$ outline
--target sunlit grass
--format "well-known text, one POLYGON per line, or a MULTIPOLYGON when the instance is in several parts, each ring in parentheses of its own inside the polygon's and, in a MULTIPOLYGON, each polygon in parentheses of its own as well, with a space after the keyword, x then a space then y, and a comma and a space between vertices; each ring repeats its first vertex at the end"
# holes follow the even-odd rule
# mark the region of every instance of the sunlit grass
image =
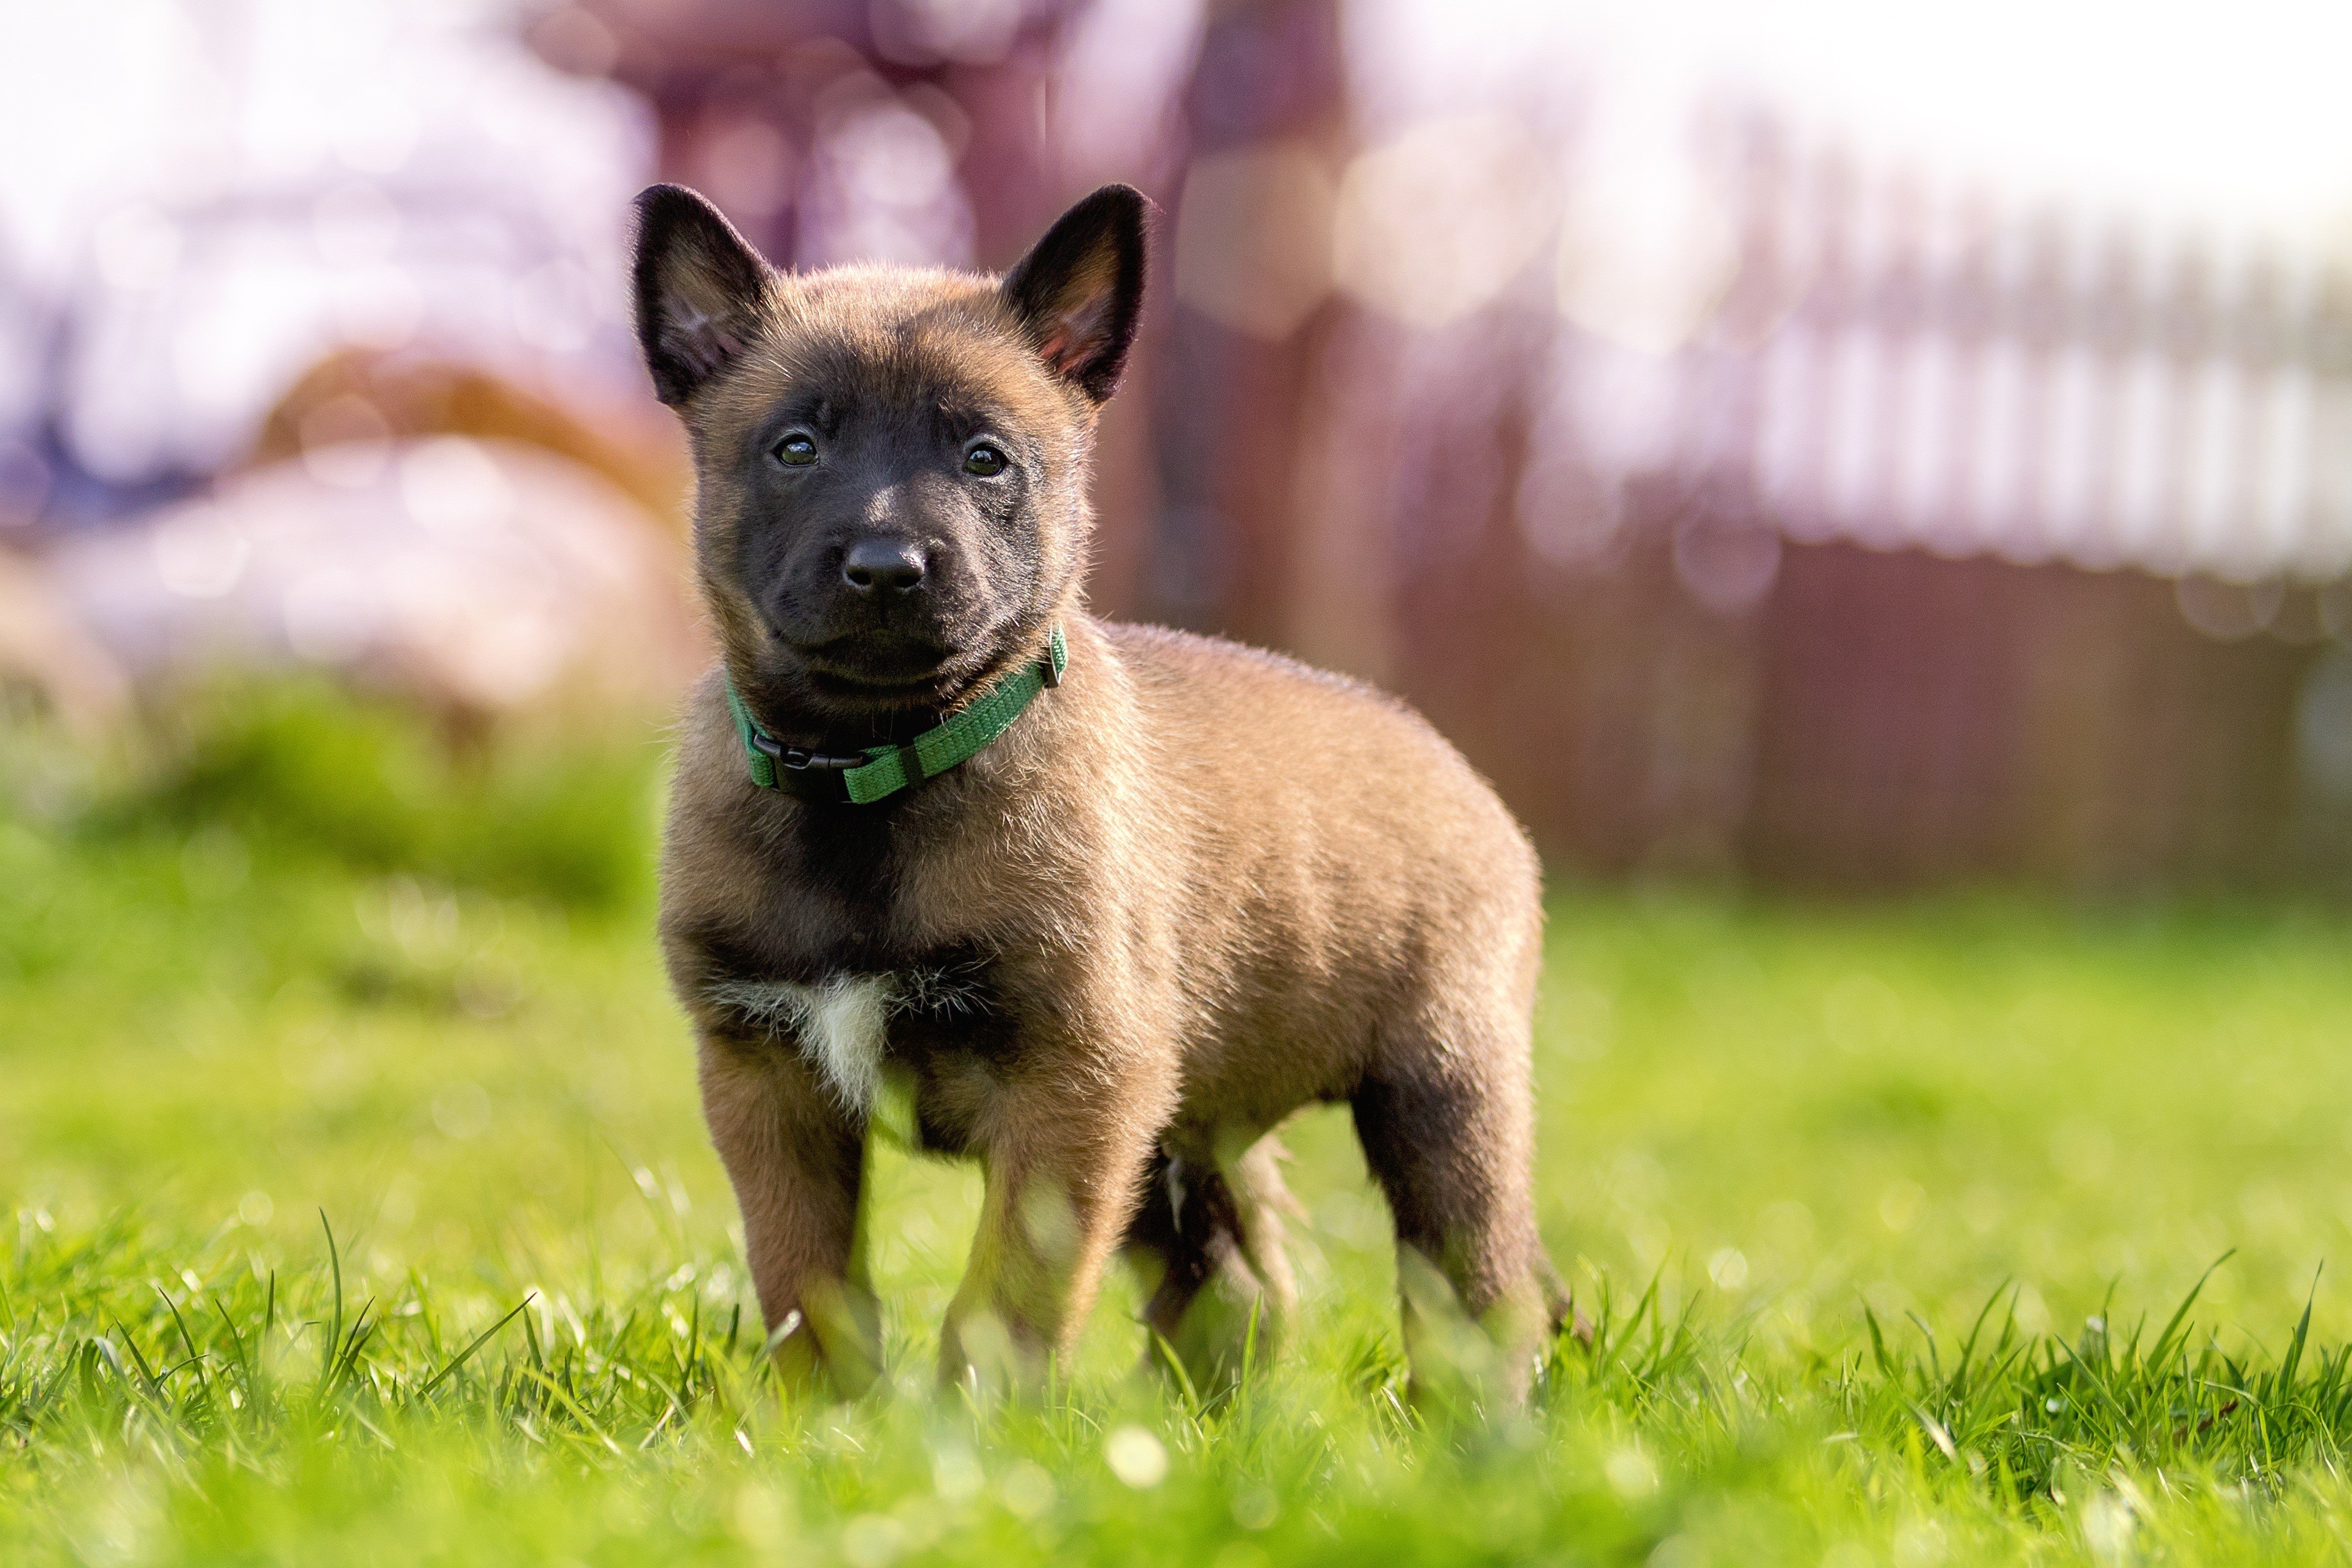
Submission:
POLYGON ((312 694, 272 692, 215 710, 140 769, 96 769, 21 746, 0 767, 0 1178, 12 1227, 0 1259, 0 1557, 11 1562, 1637 1562, 2272 1561, 2342 1555, 2352 1521, 2341 1447, 2352 1432, 2351 1309, 2321 1264, 2345 1256, 2352 1199, 2352 921, 2317 912, 2076 910, 1994 897, 1869 910, 1568 890, 1556 901, 1541 1036, 1544 1227, 1599 1331, 1551 1348, 1530 1420, 1482 1431, 1423 1431, 1403 1407, 1382 1215, 1337 1112, 1293 1128, 1305 1321, 1291 1352, 1233 1399, 1204 1406, 1141 1376, 1133 1287, 1114 1279, 1080 1356, 1045 1399, 1011 1406, 934 1394, 927 1367, 978 1201, 969 1171, 885 1156, 877 1251, 892 1373, 887 1393, 848 1411, 788 1406, 765 1382, 727 1192, 697 1122, 688 1042, 664 992, 648 931, 655 727, 588 752, 527 743, 455 762, 412 726, 312 694))

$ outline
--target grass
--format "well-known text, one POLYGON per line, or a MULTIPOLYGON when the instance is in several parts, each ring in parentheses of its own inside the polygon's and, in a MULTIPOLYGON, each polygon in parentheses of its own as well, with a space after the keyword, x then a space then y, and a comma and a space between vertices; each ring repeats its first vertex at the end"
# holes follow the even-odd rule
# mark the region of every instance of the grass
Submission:
POLYGON ((409 724, 309 690, 222 699, 139 770, 100 766, 12 732, 0 752, 0 1560, 15 1563, 1199 1563, 1512 1562, 1812 1564, 2339 1560, 2352 1539, 2352 1300, 2322 1271, 2352 1225, 2352 921, 2317 910, 2076 910, 1991 896, 1853 909, 1667 892, 1561 892, 1541 1024, 1543 1227, 1599 1331, 1549 1352, 1531 1418, 1481 1432, 1422 1430, 1402 1408, 1383 1216, 1338 1115, 1310 1114, 1293 1129, 1306 1321, 1290 1355, 1207 1407, 1140 1376, 1133 1287, 1115 1279, 1079 1356, 1047 1398, 1013 1406, 933 1395, 925 1368, 978 1202, 971 1173, 885 1157, 877 1251, 893 1373, 887 1393, 848 1410, 785 1405, 764 1380, 725 1185, 698 1127, 687 1038, 665 994, 647 931, 657 733, 648 725, 589 752, 530 742, 455 762, 409 724))

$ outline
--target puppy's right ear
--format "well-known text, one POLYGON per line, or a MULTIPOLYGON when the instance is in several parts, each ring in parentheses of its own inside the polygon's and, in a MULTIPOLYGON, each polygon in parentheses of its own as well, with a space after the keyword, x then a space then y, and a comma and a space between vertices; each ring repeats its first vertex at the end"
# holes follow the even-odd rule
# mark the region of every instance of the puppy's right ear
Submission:
POLYGON ((656 184, 640 195, 635 204, 638 221, 634 278, 637 329, 643 353, 659 400, 674 408, 684 405, 709 379, 740 356, 755 334, 772 274, 766 263, 716 208, 696 192, 676 184, 656 184))
POLYGON ((1066 212, 1006 276, 1000 288, 1003 298, 1045 365, 1098 405, 1108 398, 1118 383, 1140 316, 1151 202, 1134 187, 1117 183, 1103 186, 1066 212))

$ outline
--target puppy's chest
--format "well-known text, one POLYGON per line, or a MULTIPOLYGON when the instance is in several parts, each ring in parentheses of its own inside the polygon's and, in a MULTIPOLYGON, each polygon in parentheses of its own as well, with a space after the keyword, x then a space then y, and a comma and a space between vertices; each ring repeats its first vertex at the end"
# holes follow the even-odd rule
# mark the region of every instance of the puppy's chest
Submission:
POLYGON ((711 1005, 736 1015, 746 1026, 800 1053, 845 1110, 861 1115, 872 1110, 887 1071, 904 1071, 920 1089, 943 1074, 1003 1065, 1013 1047, 1013 1007, 992 964, 957 952, 887 970, 836 972, 813 981, 775 979, 740 973, 715 980, 705 992, 711 1005))

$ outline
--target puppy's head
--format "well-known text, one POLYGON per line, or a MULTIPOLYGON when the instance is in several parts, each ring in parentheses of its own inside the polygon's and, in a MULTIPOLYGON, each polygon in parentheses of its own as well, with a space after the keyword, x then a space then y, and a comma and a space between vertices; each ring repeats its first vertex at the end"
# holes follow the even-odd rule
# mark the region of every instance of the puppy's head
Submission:
POLYGON ((658 396, 679 413, 694 450, 698 568, 733 675, 772 717, 822 729, 943 708, 1007 664, 1034 654, 1076 591, 1092 520, 1086 498, 1087 459, 1096 415, 1123 370, 1141 302, 1148 202, 1129 186, 1108 185, 1074 206, 1003 279, 892 267, 846 268, 799 276, 772 269, 700 195, 664 184, 641 195, 635 278, 639 336, 658 396))

